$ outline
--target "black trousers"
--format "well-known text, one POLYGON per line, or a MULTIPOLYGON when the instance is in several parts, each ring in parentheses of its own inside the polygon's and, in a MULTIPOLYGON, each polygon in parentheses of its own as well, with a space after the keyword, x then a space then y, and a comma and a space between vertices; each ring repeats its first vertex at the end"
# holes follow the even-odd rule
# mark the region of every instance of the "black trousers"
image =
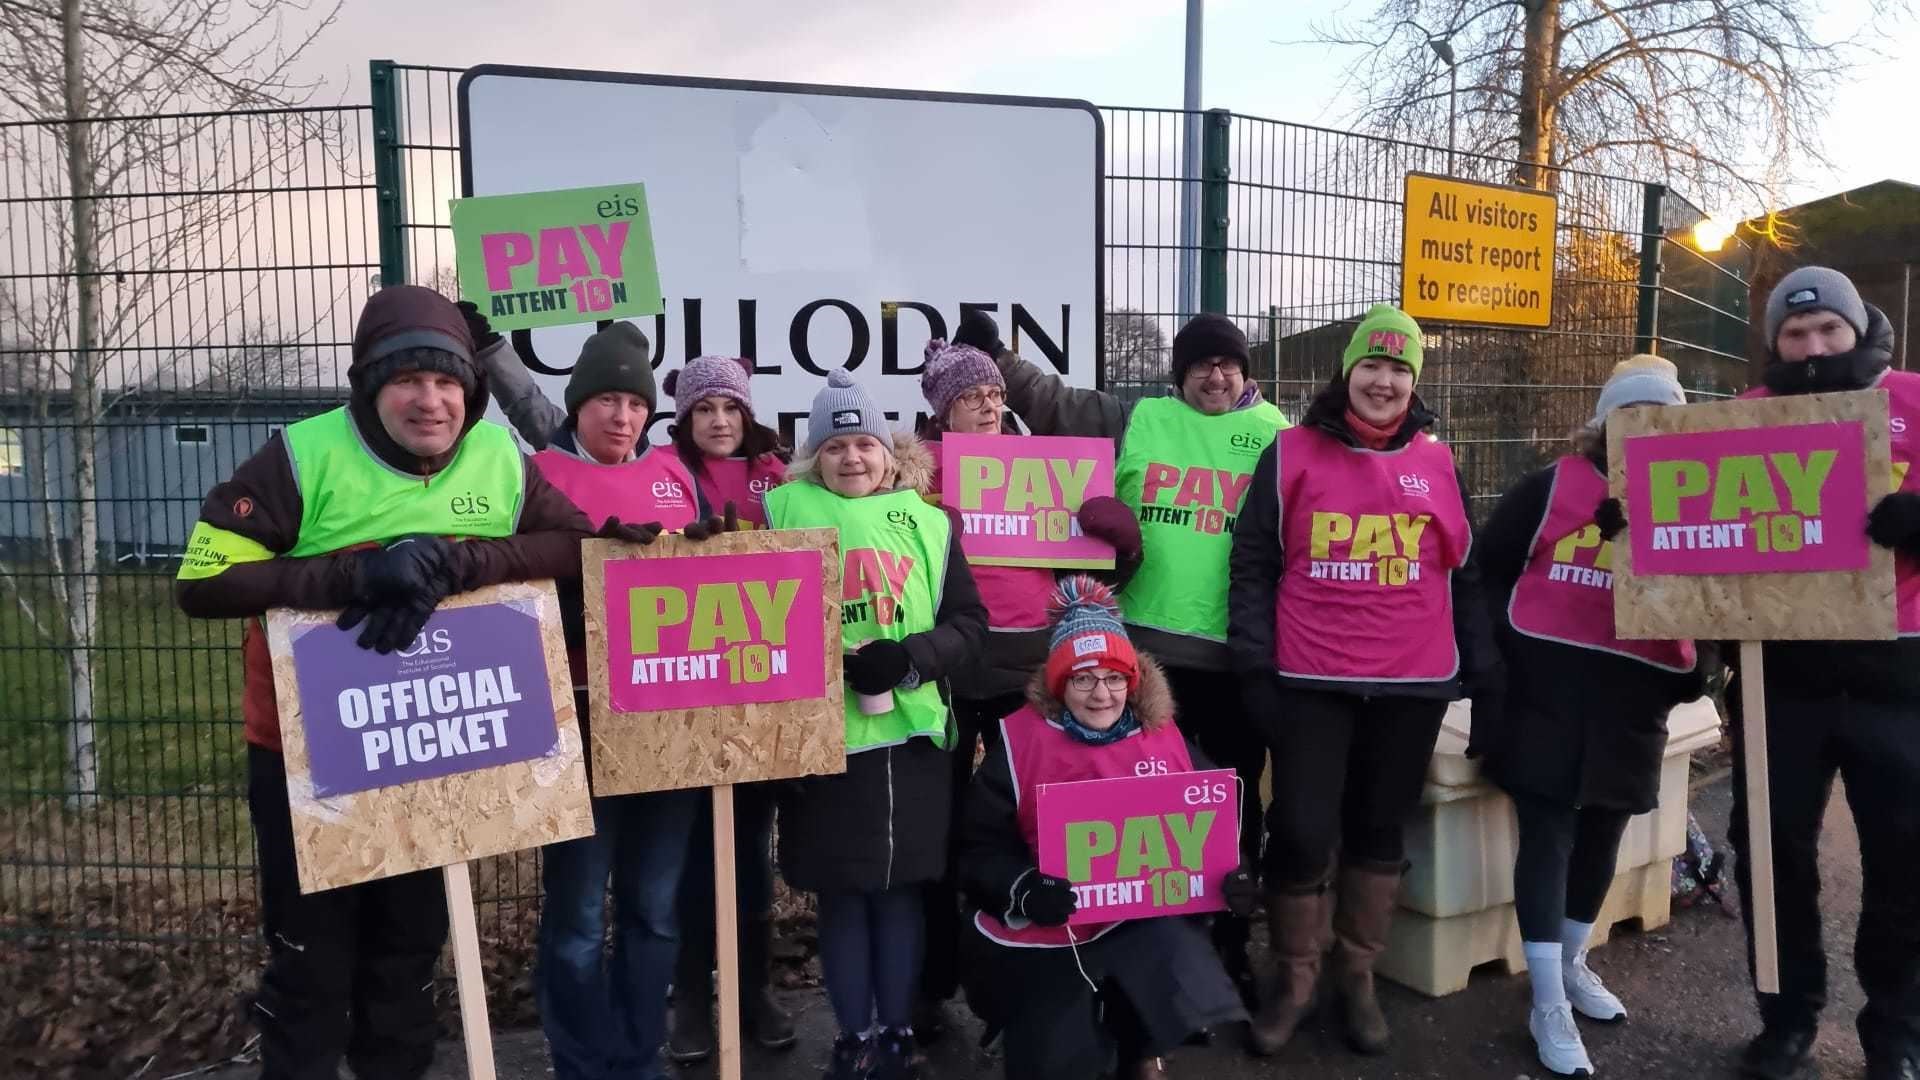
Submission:
POLYGON ((343 1055, 357 1076, 370 1080, 413 1080, 425 1074, 432 1061, 438 1030, 431 981, 449 929, 441 874, 427 871, 304 895, 299 892, 283 757, 279 753, 248 746, 248 798, 257 844, 262 929, 270 957, 252 1010, 262 1035, 263 1080, 333 1080, 343 1055))
POLYGON ((1516 809, 1519 842, 1514 873, 1515 907, 1524 942, 1561 942, 1564 919, 1588 924, 1596 921, 1613 879, 1620 841, 1632 816, 1628 811, 1599 807, 1577 807, 1525 793, 1510 793, 1516 809))
MULTIPOLYGON (((1920 1038, 1920 709, 1920 704, 1896 705, 1843 697, 1804 699, 1769 691, 1766 716, 1780 994, 1757 994, 1762 1019, 1769 1025, 1812 1029, 1826 1001, 1827 971, 1819 897, 1818 843, 1836 772, 1842 778, 1858 834, 1862 865, 1862 910, 1855 942, 1855 970, 1868 1001, 1857 1021, 1863 1047, 1912 1047, 1920 1038)), ((1737 851, 1748 851, 1745 759, 1736 753, 1732 841, 1737 851)), ((1750 868, 1744 854, 1735 868, 1743 896, 1751 896, 1750 868)), ((1752 955, 1749 913, 1749 960, 1752 955)))
MULTIPOLYGON (((1241 782, 1240 847, 1244 864, 1258 867, 1262 848, 1260 781, 1266 766, 1267 747, 1244 704, 1237 678, 1232 673, 1169 667, 1165 669, 1175 704, 1177 723, 1181 729, 1217 767, 1233 769, 1241 782)), ((1235 976, 1244 965, 1245 948, 1250 938, 1250 920, 1223 912, 1215 917, 1211 931, 1214 943, 1235 976)))
POLYGON ((1267 812, 1267 878, 1270 889, 1297 890, 1313 887, 1329 878, 1336 848, 1347 861, 1397 865, 1404 857, 1403 826, 1417 805, 1447 702, 1433 699, 1384 696, 1371 697, 1279 686, 1275 694, 1276 715, 1264 724, 1274 765, 1273 798, 1267 812))
POLYGON ((944 1001, 954 996, 960 988, 962 934, 971 932, 963 921, 963 902, 951 862, 959 850, 963 808, 972 776, 977 744, 983 743, 988 753, 996 753, 1000 743, 1000 719, 1018 710, 1025 702, 1024 694, 1014 693, 984 699, 956 698, 951 703, 958 733, 952 756, 953 779, 948 848, 951 863, 943 879, 924 885, 925 949, 921 996, 928 1001, 944 1001))

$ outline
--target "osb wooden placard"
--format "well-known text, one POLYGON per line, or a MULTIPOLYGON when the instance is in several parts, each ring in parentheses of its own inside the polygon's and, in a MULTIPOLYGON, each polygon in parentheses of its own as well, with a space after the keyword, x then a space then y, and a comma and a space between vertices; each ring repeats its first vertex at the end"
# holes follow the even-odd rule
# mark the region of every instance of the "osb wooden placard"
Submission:
MULTIPOLYGON (((1885 640, 1896 637, 1893 552, 1872 544, 1870 565, 1863 571, 1810 573, 1634 576, 1629 545, 1622 536, 1612 544, 1616 633, 1624 639, 1827 640, 1885 640)), ((1815 423, 1863 421, 1866 433, 1865 469, 1869 507, 1892 489, 1887 392, 1871 391, 1761 398, 1614 413, 1607 422, 1610 493, 1625 500, 1624 439, 1642 435, 1703 432, 1815 423)))
POLYGON ((645 546, 605 540, 586 541, 582 556, 588 649, 592 788, 600 796, 784 779, 845 772, 845 731, 840 640, 842 566, 837 529, 732 532, 698 542, 668 534, 645 546), (821 557, 825 638, 825 697, 784 702, 641 712, 618 712, 612 707, 608 664, 604 562, 608 559, 744 554, 811 550, 821 557))
POLYGON ((333 622, 338 613, 276 609, 268 613, 266 625, 274 673, 300 888, 308 893, 588 836, 594 833, 584 759, 554 583, 543 581, 493 586, 448 598, 440 610, 494 603, 537 608, 558 737, 554 750, 540 758, 326 798, 314 796, 291 643, 296 628, 333 622))

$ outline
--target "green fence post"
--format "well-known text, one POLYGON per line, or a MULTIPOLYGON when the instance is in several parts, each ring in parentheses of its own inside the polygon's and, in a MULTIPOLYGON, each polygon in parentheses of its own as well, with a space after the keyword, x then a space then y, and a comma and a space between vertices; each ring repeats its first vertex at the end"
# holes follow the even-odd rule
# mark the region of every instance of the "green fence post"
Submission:
POLYGON ((1659 295, 1661 284, 1661 248, 1664 238, 1663 206, 1667 188, 1659 183, 1643 184, 1643 210, 1638 283, 1638 300, 1635 325, 1635 350, 1639 353, 1657 352, 1659 295))
POLYGON ((1222 108, 1207 111, 1204 130, 1202 161, 1200 283, 1200 311, 1225 314, 1227 301, 1228 192, 1230 172, 1229 153, 1231 114, 1222 108))
POLYGON ((373 125, 377 224, 382 286, 406 283, 408 276, 405 218, 403 155, 399 147, 400 135, 399 81, 395 73, 395 63, 389 60, 371 60, 370 65, 371 106, 373 125))

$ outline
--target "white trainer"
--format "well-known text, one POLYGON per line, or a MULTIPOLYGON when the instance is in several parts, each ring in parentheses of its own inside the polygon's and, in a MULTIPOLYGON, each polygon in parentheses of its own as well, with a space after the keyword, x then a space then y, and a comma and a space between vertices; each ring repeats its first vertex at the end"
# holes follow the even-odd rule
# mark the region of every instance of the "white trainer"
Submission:
POLYGON ((1570 1005, 1580 1014, 1592 1020, 1610 1023, 1624 1021, 1627 1016, 1623 1003, 1605 987, 1599 976, 1590 969, 1586 962, 1586 952, 1582 951, 1571 959, 1563 962, 1563 982, 1570 1005))
POLYGON ((1536 1043, 1538 1057, 1543 1066, 1556 1075, 1570 1077, 1592 1077, 1593 1069, 1568 1003, 1532 1008, 1528 1027, 1536 1043))

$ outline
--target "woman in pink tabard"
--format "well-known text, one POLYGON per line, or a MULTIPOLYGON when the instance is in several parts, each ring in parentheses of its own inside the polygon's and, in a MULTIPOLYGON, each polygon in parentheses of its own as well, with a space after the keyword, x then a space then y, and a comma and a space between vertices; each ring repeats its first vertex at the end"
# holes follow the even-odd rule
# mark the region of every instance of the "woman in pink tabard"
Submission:
MULTIPOLYGON (((1000 720, 1023 706, 1028 683, 1047 657, 1046 601, 1054 586, 1055 572, 1044 567, 970 566, 990 618, 986 646, 953 682, 957 745, 953 756, 955 829, 979 741, 994 745, 1000 720)), ((1015 434, 1004 413, 1005 381, 992 358, 979 349, 934 338, 925 347, 921 387, 930 411, 920 433, 937 463, 941 460, 940 440, 945 433, 976 435, 1015 434)), ((927 955, 922 996, 914 1025, 923 1042, 937 1040, 945 1029, 944 1004, 959 989, 958 950, 962 935, 960 899, 952 874, 929 888, 927 899, 927 955)), ((1076 516, 1083 531, 1115 545, 1116 571, 1100 576, 1117 590, 1140 562, 1141 536, 1138 522, 1122 503, 1110 496, 1088 498, 1076 516)), ((936 470, 935 492, 944 489, 936 470)))
MULTIPOLYGON (((676 402, 675 420, 669 431, 675 453, 690 472, 709 506, 734 505, 743 526, 765 527, 764 494, 785 479, 787 453, 775 431, 755 420, 749 381, 751 362, 742 358, 701 355, 666 376, 662 387, 676 402)), ((738 863, 738 963, 745 1036, 765 1048, 784 1051, 797 1043, 793 1021, 771 994, 772 829, 776 810, 773 784, 748 784, 735 787, 735 840, 738 863)), ((675 1063, 685 1065, 707 1060, 714 1050, 713 982, 716 959, 711 799, 703 796, 682 881, 680 904, 681 948, 674 988, 673 1026, 666 1053, 675 1063)))
POLYGON ((1606 1023, 1625 1019, 1625 1008, 1586 965, 1586 945, 1611 883, 1620 839, 1631 816, 1655 808, 1670 708, 1703 693, 1705 672, 1692 641, 1623 641, 1614 635, 1611 546, 1623 523, 1608 496, 1605 424, 1615 409, 1685 404, 1673 363, 1654 356, 1636 356, 1618 365, 1601 392, 1595 414, 1574 436, 1574 451, 1522 479, 1503 496, 1473 548, 1506 667, 1505 693, 1493 700, 1474 700, 1470 753, 1481 758, 1484 773, 1513 797, 1520 828, 1514 876, 1515 902, 1533 989, 1530 1026, 1542 1065, 1560 1076, 1592 1072, 1573 1014, 1606 1023))
MULTIPOLYGON (((676 899, 700 798, 694 790, 592 798, 595 835, 545 847, 542 875, 544 893, 533 985, 557 1078, 569 1080, 615 1075, 663 1078, 668 990, 678 949, 676 899), (614 947, 610 964, 602 954, 607 933, 606 891, 612 881, 614 947)), ((462 306, 485 369, 510 375, 489 388, 539 450, 532 458, 546 479, 567 494, 605 536, 645 544, 667 528, 700 540, 728 527, 709 512, 684 464, 663 448, 650 448, 643 437, 657 398, 646 337, 632 324, 617 321, 586 339, 566 387, 562 411, 539 395, 510 346, 469 303, 462 306)), ((588 738, 582 599, 577 581, 562 584, 561 607, 574 673, 582 736, 588 738)))
POLYGON ((1237 525, 1230 559, 1229 642, 1246 682, 1251 716, 1268 743, 1274 767, 1264 874, 1276 973, 1251 1028, 1257 1052, 1273 1053, 1286 1043, 1313 1003, 1330 915, 1334 939, 1329 984, 1338 998, 1349 1044, 1361 1053, 1384 1053, 1390 1036, 1374 990, 1373 965, 1386 943, 1404 863, 1402 828, 1416 805, 1447 702, 1497 684, 1499 659, 1490 638, 1481 590, 1466 562, 1471 540, 1467 496, 1449 448, 1429 431, 1437 418, 1413 392, 1424 360, 1420 328, 1406 313, 1382 304, 1365 313, 1344 352, 1340 371, 1313 401, 1298 427, 1284 431, 1259 460, 1237 525))
POLYGON ((691 472, 712 506, 735 503, 741 521, 759 529, 765 526, 764 494, 784 480, 791 455, 775 430, 755 419, 749 383, 752 361, 739 357, 700 356, 665 377, 662 389, 676 401, 676 415, 669 433, 678 456, 691 472))
MULTIPOLYGON (((1025 705, 997 722, 1001 735, 973 779, 964 802, 957 865, 966 896, 977 911, 964 940, 967 1002, 993 1032, 1002 1032, 1008 1080, 1165 1076, 1162 1058, 1200 1029, 1246 1018, 1238 993, 1198 920, 1172 917, 1066 926, 1078 903, 1070 883, 1038 869, 1036 791, 1040 785, 1209 768, 1176 727, 1171 694, 1159 665, 1133 649, 1111 589, 1088 575, 1064 578, 1050 595, 1049 655, 1030 677, 1025 705)), ((1256 886, 1243 868, 1230 875, 1222 888, 1230 906, 1244 916, 1256 903, 1256 886)))

